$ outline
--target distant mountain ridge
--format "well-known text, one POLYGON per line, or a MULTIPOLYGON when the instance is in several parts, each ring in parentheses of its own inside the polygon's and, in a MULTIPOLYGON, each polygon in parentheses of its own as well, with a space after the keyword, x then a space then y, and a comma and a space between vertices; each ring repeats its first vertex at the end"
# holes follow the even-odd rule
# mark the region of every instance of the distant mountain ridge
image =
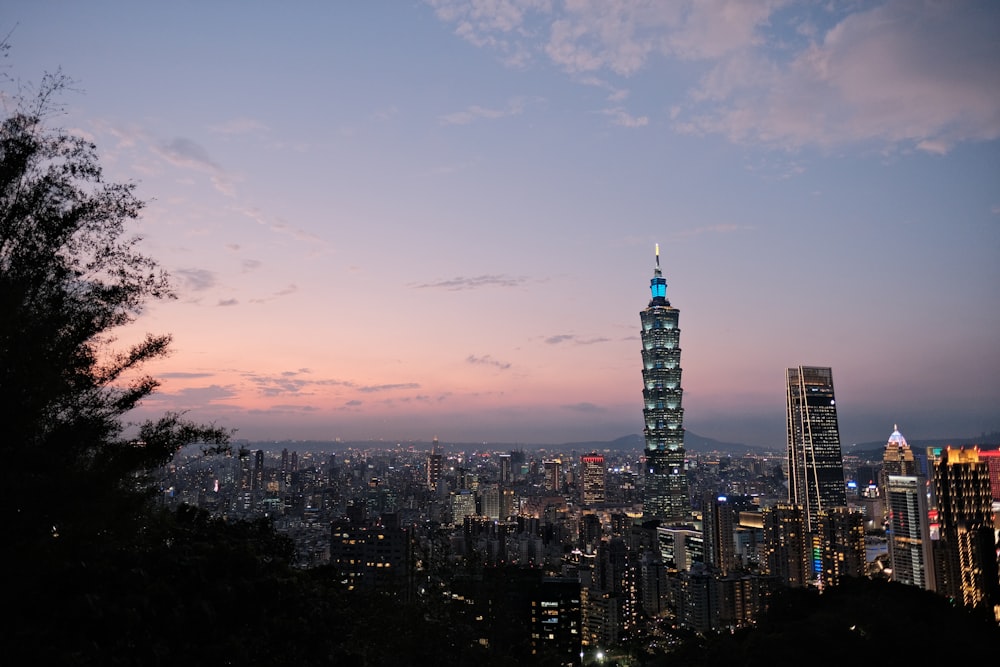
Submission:
MULTIPOLYGON (((644 448, 644 437, 640 434, 631 434, 608 441, 582 441, 548 445, 524 443, 485 443, 441 442, 440 446, 446 451, 477 450, 503 451, 508 450, 547 450, 565 452, 569 451, 586 452, 592 451, 639 452, 644 448)), ((373 448, 390 449, 398 447, 430 450, 431 443, 422 441, 339 441, 285 440, 281 441, 243 441, 234 443, 234 447, 244 446, 250 449, 261 449, 269 451, 279 451, 286 448, 303 451, 340 451, 352 448, 373 448)), ((735 455, 766 452, 766 448, 750 446, 740 443, 723 442, 686 431, 684 441, 685 450, 700 453, 720 452, 735 455)))
MULTIPOLYGON (((1000 433, 995 432, 974 438, 947 438, 916 440, 907 440, 907 444, 913 449, 922 449, 928 447, 966 447, 977 446, 985 450, 1000 448, 1000 433)), ((887 440, 858 443, 850 447, 845 447, 844 452, 858 457, 871 459, 876 458, 880 459, 885 448, 887 440)))

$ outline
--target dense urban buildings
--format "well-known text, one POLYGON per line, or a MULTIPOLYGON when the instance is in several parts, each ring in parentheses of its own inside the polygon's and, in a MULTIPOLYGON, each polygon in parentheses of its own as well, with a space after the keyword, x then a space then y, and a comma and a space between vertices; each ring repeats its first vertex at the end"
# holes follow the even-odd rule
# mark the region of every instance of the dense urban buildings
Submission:
POLYGON ((681 378, 679 310, 671 305, 666 295, 667 284, 660 267, 659 248, 657 244, 654 274, 650 282, 651 298, 647 306, 640 314, 641 322, 644 436, 645 446, 645 487, 643 499, 644 514, 647 518, 679 522, 687 516, 691 510, 685 458, 681 378))
POLYGON ((544 659, 568 666, 599 663, 605 649, 670 641, 671 632, 729 632, 756 624, 780 588, 810 588, 823 592, 869 575, 941 593, 968 607, 1000 611, 990 461, 1000 461, 976 449, 932 449, 918 456, 896 426, 885 447, 847 469, 841 448, 831 368, 803 366, 786 369, 787 440, 784 452, 710 453, 687 451, 684 440, 678 313, 668 302, 657 248, 650 303, 642 312, 643 446, 586 450, 457 448, 433 440, 429 446, 348 447, 320 456, 283 450, 278 457, 240 447, 236 456, 193 460, 189 469, 175 467, 165 472, 164 503, 188 502, 232 518, 270 517, 277 529, 295 540, 298 567, 326 566, 345 590, 449 606, 467 624, 466 642, 510 652, 525 662, 544 659))
POLYGON ((998 577, 998 558, 988 463, 980 459, 978 448, 947 448, 940 451, 940 456, 934 463, 934 486, 940 534, 937 551, 939 591, 969 607, 990 609, 1000 621, 1000 581, 998 577))
POLYGON ((786 370, 786 417, 789 487, 789 501, 804 508, 806 529, 812 531, 817 527, 820 512, 846 506, 844 470, 831 368, 800 366, 786 370))

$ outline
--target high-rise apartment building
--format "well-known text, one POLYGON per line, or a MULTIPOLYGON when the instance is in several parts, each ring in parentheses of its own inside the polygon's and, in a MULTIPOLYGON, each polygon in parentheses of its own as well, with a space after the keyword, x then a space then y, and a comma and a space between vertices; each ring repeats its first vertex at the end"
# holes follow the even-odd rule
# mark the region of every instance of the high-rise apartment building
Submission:
POLYGON ((595 452, 581 456, 582 498, 584 506, 591 506, 606 503, 606 466, 604 456, 595 452))
POLYGON ((786 369, 786 415, 789 488, 789 502, 803 506, 807 532, 816 530, 819 513, 847 505, 844 477, 844 470, 831 368, 801 366, 786 369))
POLYGON ((988 464, 980 459, 978 447, 955 449, 948 447, 941 452, 941 457, 934 465, 934 483, 940 527, 938 585, 938 592, 961 602, 968 607, 990 609, 995 615, 1000 616, 1000 585, 993 522, 992 502, 988 464))
POLYGON ((937 590, 930 535, 926 478, 920 475, 905 475, 887 474, 885 492, 888 513, 888 548, 892 580, 932 591, 937 590))
POLYGON ((651 298, 646 308, 640 312, 643 370, 645 482, 643 500, 643 511, 647 518, 668 521, 677 521, 687 516, 691 510, 685 459, 679 336, 679 310, 671 306, 666 296, 667 283, 661 272, 657 245, 654 275, 650 282, 651 298))
POLYGON ((804 586, 808 584, 810 568, 807 562, 807 551, 811 546, 811 540, 806 532, 803 508, 796 504, 779 504, 764 510, 761 516, 764 540, 763 551, 760 559, 763 572, 775 577, 784 585, 794 587, 804 586))
POLYGON ((705 563, 710 567, 712 572, 725 576, 733 572, 736 566, 735 533, 736 512, 733 506, 723 494, 716 497, 706 498, 703 504, 703 527, 705 551, 705 563))
POLYGON ((438 439, 435 437, 432 443, 432 448, 427 457, 426 478, 427 488, 432 491, 436 491, 442 476, 443 466, 443 457, 440 451, 438 439))

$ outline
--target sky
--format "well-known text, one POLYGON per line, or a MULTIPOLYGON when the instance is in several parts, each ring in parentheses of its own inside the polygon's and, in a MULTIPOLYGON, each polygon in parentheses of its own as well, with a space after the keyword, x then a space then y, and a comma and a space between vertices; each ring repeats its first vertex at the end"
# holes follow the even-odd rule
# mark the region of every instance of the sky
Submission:
POLYGON ((123 346, 149 332, 173 335, 172 353, 145 368, 163 384, 130 419, 146 419, 168 411, 235 430, 237 439, 420 441, 546 444, 612 439, 643 430, 639 311, 647 306, 657 243, 672 305, 680 310, 685 428, 702 436, 757 446, 784 447, 785 368, 804 365, 832 367, 843 444, 887 440, 896 424, 908 440, 975 437, 1000 429, 1000 4, 991 1, 461 0, 354 2, 138 2, 6 0, 0 24, 8 39, 5 92, 35 88, 44 73, 60 71, 75 82, 54 122, 97 143, 107 181, 132 182, 148 205, 133 231, 143 236, 142 248, 171 274, 178 299, 153 303, 118 341, 123 346))

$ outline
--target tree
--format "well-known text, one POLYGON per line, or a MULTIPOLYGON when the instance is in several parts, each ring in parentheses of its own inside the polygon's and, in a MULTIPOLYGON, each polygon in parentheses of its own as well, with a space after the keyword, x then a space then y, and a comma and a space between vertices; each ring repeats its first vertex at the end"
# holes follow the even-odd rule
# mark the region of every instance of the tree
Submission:
POLYGON ((58 536, 66 540, 86 540, 127 525, 149 495, 148 475, 184 445, 200 441, 224 445, 228 435, 218 429, 195 426, 174 413, 138 426, 138 437, 124 438, 126 415, 157 388, 158 382, 141 371, 144 363, 167 354, 170 335, 147 335, 140 343, 116 349, 116 332, 135 321, 150 300, 173 298, 168 276, 155 261, 138 250, 141 238, 126 231, 144 209, 132 183, 105 183, 94 143, 47 124, 58 109, 54 101, 67 88, 68 80, 59 73, 45 77, 36 96, 13 98, 13 108, 0 122, 0 404, 7 414, 3 427, 0 487, 8 498, 2 503, 6 527, 24 547, 58 536))

